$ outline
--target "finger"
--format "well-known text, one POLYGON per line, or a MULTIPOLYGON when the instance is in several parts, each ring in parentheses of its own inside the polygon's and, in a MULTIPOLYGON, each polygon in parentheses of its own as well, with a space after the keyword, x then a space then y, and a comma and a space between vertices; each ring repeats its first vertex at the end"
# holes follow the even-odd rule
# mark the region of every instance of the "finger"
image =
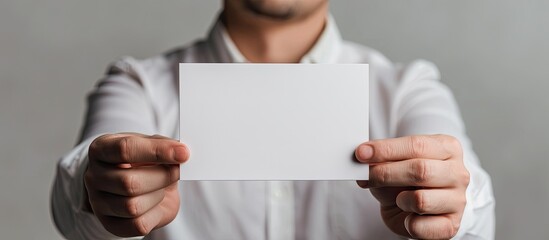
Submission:
POLYGON ((151 209, 140 216, 135 218, 124 218, 101 215, 97 215, 103 226, 110 232, 120 237, 125 237, 144 236, 148 234, 159 225, 163 218, 165 210, 161 205, 157 205, 151 209))
POLYGON ((129 197, 103 192, 97 192, 92 196, 90 196, 90 200, 94 202, 93 207, 94 213, 107 216, 127 218, 134 218, 142 215, 160 203, 163 199, 165 195, 165 189, 161 189, 156 191, 133 197, 129 197))
POLYGON ((380 211, 381 216, 387 226, 391 226, 391 230, 395 232, 397 234, 401 236, 405 236, 410 237, 408 232, 404 224, 406 218, 413 213, 404 212, 400 209, 398 207, 392 206, 381 206, 380 211))
POLYGON ((186 145, 172 139, 162 138, 157 135, 151 136, 147 136, 135 134, 130 135, 124 134, 117 134, 115 135, 108 135, 100 137, 92 142, 89 150, 90 158, 105 162, 114 164, 129 163, 134 163, 179 164, 185 162, 189 157, 190 153, 186 145))
POLYGON ((403 191, 409 190, 413 190, 416 188, 414 187, 387 187, 385 188, 373 188, 369 189, 371 193, 379 202, 381 207, 385 207, 396 206, 396 199, 399 194, 403 191))
POLYGON ((451 189, 418 189, 420 190, 402 191, 396 198, 396 203, 399 208, 406 212, 413 212, 421 215, 428 214, 437 214, 456 213, 465 208, 466 199, 464 194, 460 194, 451 189))
POLYGON ((454 137, 443 135, 425 135, 423 136, 409 136, 405 137, 371 141, 361 144, 355 151, 356 158, 361 162, 368 163, 377 163, 393 161, 397 161, 415 158, 422 158, 446 160, 455 155, 461 154, 461 146, 458 140, 454 137))
POLYGON ((426 215, 410 214, 405 220, 405 227, 411 237, 417 239, 449 239, 456 235, 460 225, 460 218, 457 214, 435 215, 426 215))
POLYGON ((155 191, 166 187, 179 180, 179 165, 161 165, 147 166, 123 169, 115 167, 109 164, 96 164, 93 166, 89 166, 90 170, 86 172, 85 179, 87 186, 102 191, 124 196, 136 196, 155 191))
POLYGON ((176 182, 171 185, 165 188, 165 196, 163 200, 160 205, 164 211, 164 217, 157 226, 157 228, 163 227, 171 222, 177 215, 179 210, 180 204, 180 197, 179 193, 178 182, 176 182))
POLYGON ((458 180, 454 172, 452 162, 439 161, 427 159, 411 159, 411 160, 372 165, 369 166, 369 179, 366 187, 395 187, 400 186, 404 187, 408 186, 425 187, 452 187, 456 185, 458 180))

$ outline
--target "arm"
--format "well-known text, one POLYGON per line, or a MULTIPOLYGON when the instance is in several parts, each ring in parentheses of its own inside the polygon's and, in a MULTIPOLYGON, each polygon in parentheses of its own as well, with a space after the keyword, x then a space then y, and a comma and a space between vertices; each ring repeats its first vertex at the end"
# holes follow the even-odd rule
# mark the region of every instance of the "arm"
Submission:
POLYGON ((90 139, 82 142, 74 148, 66 155, 62 157, 57 166, 57 171, 51 195, 51 213, 56 226, 60 233, 67 239, 119 239, 116 236, 107 232, 93 214, 85 210, 86 203, 83 177, 83 173, 87 166, 88 160, 87 156, 89 143, 94 139, 90 139))
POLYGON ((481 239, 494 239, 495 223, 494 207, 495 203, 492 191, 490 176, 483 170, 477 157, 473 150, 472 145, 466 133, 459 109, 450 90, 439 81, 440 74, 435 66, 431 63, 419 61, 411 65, 402 79, 401 91, 398 96, 394 111, 397 120, 395 136, 406 136, 422 134, 444 134, 455 137, 460 142, 463 156, 463 162, 470 175, 470 180, 466 191, 467 203, 465 207, 459 230, 454 238, 481 239))
POLYGON ((464 165, 469 172, 470 180, 466 191, 467 203, 464 210, 460 229, 454 238, 459 239, 494 239, 495 223, 495 216, 494 212, 495 202, 490 177, 482 168, 468 137, 456 102, 450 90, 439 81, 440 74, 435 66, 431 63, 419 61, 411 65, 407 73, 402 80, 402 91, 397 104, 399 108, 395 110, 395 114, 399 120, 395 132, 397 136, 405 136, 421 134, 445 134, 457 138, 461 145, 464 165))
POLYGON ((407 237, 432 238, 446 238, 450 237, 470 239, 494 239, 494 200, 489 176, 481 167, 473 150, 464 128, 457 105, 450 91, 439 80, 439 73, 431 63, 419 61, 411 65, 403 71, 391 110, 391 135, 401 138, 372 141, 364 144, 374 150, 361 155, 361 148, 357 148, 357 159, 370 164, 370 181, 359 184, 368 187, 381 204, 382 214, 386 223, 394 232, 407 237))
POLYGON ((96 216, 85 206, 90 206, 87 197, 87 192, 84 183, 84 173, 88 170, 89 160, 88 150, 91 143, 97 136, 107 133, 130 132, 138 132, 148 134, 152 134, 156 131, 154 111, 146 91, 145 84, 140 78, 139 65, 132 59, 125 59, 114 64, 110 67, 105 78, 101 80, 94 91, 88 97, 88 110, 81 138, 81 143, 59 161, 55 182, 52 190, 51 205, 53 218, 58 229, 64 236, 70 239, 113 239, 118 238, 105 229, 96 216))

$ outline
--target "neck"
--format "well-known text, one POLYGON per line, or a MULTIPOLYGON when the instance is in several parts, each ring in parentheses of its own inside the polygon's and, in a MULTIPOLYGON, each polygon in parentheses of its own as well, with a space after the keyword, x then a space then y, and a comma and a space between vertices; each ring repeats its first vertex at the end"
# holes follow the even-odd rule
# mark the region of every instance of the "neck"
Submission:
POLYGON ((223 15, 223 21, 227 29, 229 35, 237 47, 246 59, 252 62, 259 63, 271 62, 278 63, 297 63, 312 48, 324 29, 329 7, 325 4, 315 11, 308 15, 298 19, 284 20, 275 20, 257 16, 250 12, 235 11, 226 5, 223 15))

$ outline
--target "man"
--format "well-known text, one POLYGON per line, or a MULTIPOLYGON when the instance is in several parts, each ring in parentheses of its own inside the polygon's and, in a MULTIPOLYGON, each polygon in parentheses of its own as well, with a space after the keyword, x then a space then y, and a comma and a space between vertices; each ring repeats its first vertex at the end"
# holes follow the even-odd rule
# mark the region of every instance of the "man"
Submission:
POLYGON ((494 203, 489 176, 482 170, 467 137, 455 102, 449 90, 439 82, 439 73, 433 64, 419 60, 405 67, 398 67, 374 50, 342 40, 333 19, 329 16, 327 0, 225 0, 222 14, 207 39, 158 57, 145 60, 126 58, 113 64, 90 96, 87 116, 80 144, 61 160, 52 193, 52 210, 56 225, 65 237, 73 239, 99 239, 138 236, 154 239, 384 239, 403 237, 427 239, 459 238, 474 239, 492 239, 494 229, 494 203), (178 141, 178 92, 177 67, 179 62, 218 62, 369 63, 371 71, 371 138, 376 140, 357 144, 356 157, 361 163, 370 164, 370 180, 356 183, 347 181, 265 182, 179 182, 179 165, 187 160, 192 150, 178 141))

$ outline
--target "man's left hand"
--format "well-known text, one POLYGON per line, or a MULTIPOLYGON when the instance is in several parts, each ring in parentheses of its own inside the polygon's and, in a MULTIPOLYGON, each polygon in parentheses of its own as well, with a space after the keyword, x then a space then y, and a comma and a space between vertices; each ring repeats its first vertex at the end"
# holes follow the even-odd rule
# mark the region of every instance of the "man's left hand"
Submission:
POLYGON ((356 182, 363 188, 369 188, 374 197, 380 202, 382 218, 387 226, 395 233, 410 238, 433 239, 448 239, 454 236, 458 231, 466 203, 466 190, 470 180, 470 176, 463 162, 463 153, 460 143, 456 138, 445 135, 431 135, 427 136, 412 136, 390 139, 369 141, 360 145, 356 150, 355 155, 360 162, 369 164, 369 180, 356 182))

